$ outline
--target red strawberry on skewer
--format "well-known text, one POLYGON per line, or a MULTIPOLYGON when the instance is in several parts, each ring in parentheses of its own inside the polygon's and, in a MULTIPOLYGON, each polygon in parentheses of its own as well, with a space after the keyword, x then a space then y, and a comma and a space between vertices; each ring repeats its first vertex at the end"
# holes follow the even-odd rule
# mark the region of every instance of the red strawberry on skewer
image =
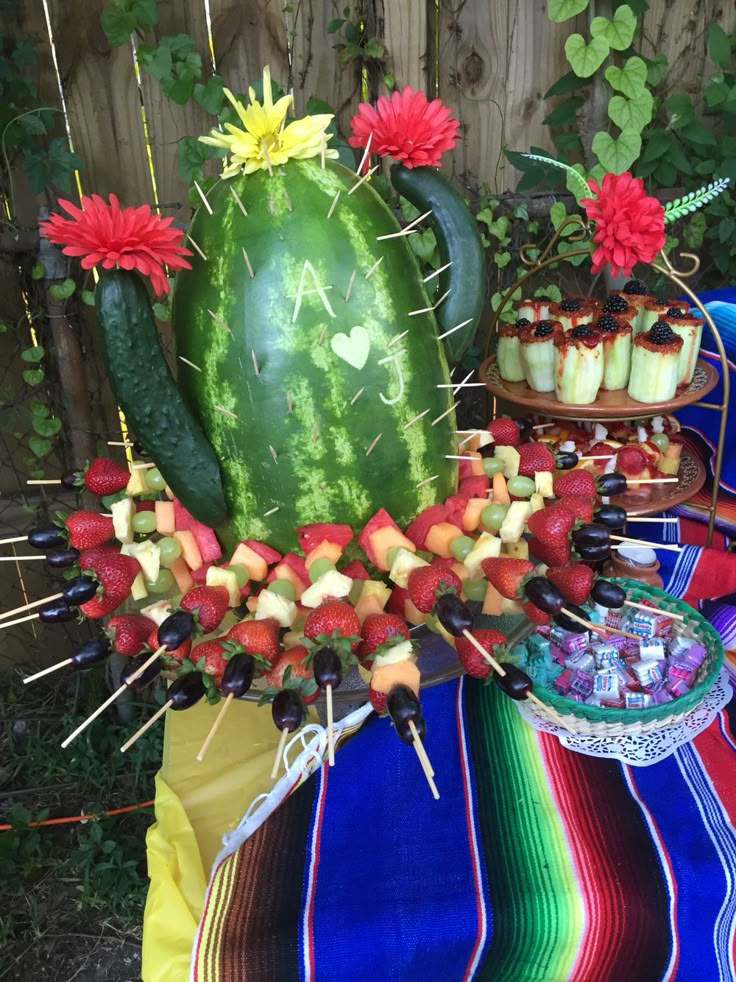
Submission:
MULTIPOLYGON (((493 671, 492 666, 466 637, 458 637, 455 643, 458 657, 466 673, 476 678, 487 679, 493 671)), ((499 655, 504 653, 505 636, 501 632, 490 629, 474 629, 469 632, 484 649, 498 661, 500 660, 499 655)))
POLYGON ((562 475, 555 480, 553 486, 554 492, 557 497, 562 497, 568 494, 578 495, 592 499, 596 496, 596 487, 595 480, 592 474, 585 470, 578 468, 567 472, 562 475))
POLYGON ((518 475, 534 478, 536 472, 550 472, 555 470, 557 465, 555 457, 546 445, 542 443, 534 442, 520 445, 517 450, 520 456, 518 475))
POLYGON ((549 565, 560 565, 560 561, 565 562, 569 560, 570 554, 570 542, 569 535, 575 525, 575 515, 560 503, 533 513, 527 520, 527 527, 534 538, 530 543, 530 547, 535 556, 549 565))
POLYGON ((271 666, 275 664, 281 653, 280 628, 278 621, 274 618, 265 618, 258 620, 244 620, 234 625, 227 633, 227 637, 237 642, 242 648, 244 652, 271 666))
POLYGON ((310 640, 316 648, 332 648, 344 666, 356 661, 354 654, 361 640, 361 626, 359 618, 350 604, 335 598, 327 598, 316 608, 310 611, 305 620, 303 630, 304 637, 310 640))
POLYGON ((501 446, 518 446, 520 441, 520 431, 518 425, 511 419, 507 417, 502 417, 489 422, 486 428, 493 438, 494 443, 501 446))
POLYGON ((120 614, 112 617, 106 627, 106 633, 116 651, 125 655, 134 656, 140 653, 150 635, 156 628, 155 623, 149 618, 141 614, 120 614))
POLYGON ((261 703, 269 701, 281 690, 288 689, 296 692, 305 704, 310 704, 316 700, 320 691, 314 678, 313 672, 306 663, 309 653, 306 647, 302 645, 297 645, 283 652, 272 668, 263 676, 266 686, 261 703))
MULTIPOLYGON (((182 667, 190 670, 187 661, 199 672, 212 679, 212 684, 208 684, 207 680, 203 678, 204 683, 210 691, 219 686, 229 658, 233 652, 231 643, 224 637, 202 641, 193 647, 186 659, 182 661, 182 667)), ((168 651, 167 655, 172 657, 174 653, 168 651)))
POLYGON ((453 594, 459 596, 462 586, 460 579, 452 570, 438 565, 415 567, 409 575, 407 586, 410 600, 421 613, 430 613, 441 596, 448 594, 453 594))
POLYGON ((80 605, 79 610, 89 619, 97 619, 113 612, 129 595, 131 585, 141 569, 138 561, 132 557, 123 555, 114 547, 101 547, 80 556, 80 569, 91 570, 100 584, 98 596, 80 605))
POLYGON ((108 458, 97 457, 93 459, 87 466, 84 472, 77 472, 61 480, 68 487, 80 487, 85 486, 89 492, 100 497, 114 494, 125 489, 130 481, 130 474, 127 468, 108 458))
POLYGON ((513 600, 523 598, 523 582, 532 575, 535 567, 533 563, 528 560, 509 557, 494 557, 482 561, 482 567, 487 579, 503 597, 513 600))
POLYGON ((594 580, 594 574, 592 568, 585 563, 575 562, 567 565, 548 569, 546 575, 548 580, 558 587, 566 601, 578 605, 583 604, 588 597, 594 580))
POLYGON ((586 524, 593 521, 594 509, 594 503, 590 498, 583 496, 571 494, 565 494, 556 502, 548 507, 552 508, 559 506, 563 507, 572 512, 576 519, 586 524))
POLYGON ((217 629, 222 621, 229 606, 229 593, 226 587, 220 586, 199 586, 191 589, 184 594, 179 603, 179 608, 194 615, 195 620, 204 634, 208 634, 217 629))
POLYGON ((531 601, 526 601, 521 604, 525 614, 529 620, 536 624, 545 625, 549 623, 551 619, 549 614, 542 610, 531 601))
POLYGON ((368 698, 371 705, 376 714, 380 716, 387 713, 386 703, 388 693, 378 692, 369 685, 368 692, 368 698))
MULTIPOLYGON (((177 668, 190 653, 192 649, 191 637, 187 637, 175 648, 171 649, 167 648, 165 652, 162 653, 162 657, 167 665, 172 668, 177 668)), ((154 627, 147 639, 146 644, 152 651, 157 650, 160 646, 158 635, 158 628, 154 627)))
POLYGON ((372 665, 374 656, 382 654, 398 643, 410 639, 410 634, 405 621, 395 614, 370 614, 364 621, 361 629, 362 641, 358 649, 358 656, 362 665, 368 669, 372 665))
POLYGON ((112 519, 93 511, 85 510, 81 510, 70 513, 63 521, 68 534, 69 544, 74 548, 82 550, 102 545, 114 537, 114 528, 112 519))

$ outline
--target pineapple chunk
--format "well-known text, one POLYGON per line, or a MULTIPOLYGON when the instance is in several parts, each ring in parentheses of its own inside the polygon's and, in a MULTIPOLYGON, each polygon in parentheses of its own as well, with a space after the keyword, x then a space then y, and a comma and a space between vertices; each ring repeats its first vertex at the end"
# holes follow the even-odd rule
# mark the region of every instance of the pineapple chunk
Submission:
POLYGON ((540 494, 543 498, 549 498, 554 497, 553 483, 554 477, 552 472, 543 471, 535 473, 535 485, 536 493, 540 494))
POLYGON ((532 513, 532 507, 528 501, 514 501, 511 504, 499 532, 499 537, 503 542, 510 543, 516 542, 521 538, 527 519, 532 513))
POLYGON ((390 647, 384 654, 376 656, 373 663, 374 672, 377 668, 390 664, 394 664, 407 659, 413 658, 414 654, 414 646, 412 640, 405 640, 390 647))
POLYGON ((131 556, 139 562, 142 572, 147 582, 152 583, 158 578, 160 570, 160 551, 159 546, 148 539, 140 543, 125 543, 121 548, 121 554, 131 556))
POLYGON ((148 594, 142 572, 139 572, 131 585, 131 596, 132 600, 137 601, 145 599, 148 595, 148 594))
POLYGON ((498 537, 487 532, 485 532, 480 535, 475 544, 463 561, 468 571, 468 575, 472 578, 476 579, 482 575, 482 570, 481 565, 482 561, 488 558, 495 558, 499 556, 501 551, 501 541, 498 537))
POLYGON ((296 604, 285 597, 269 590, 262 590, 258 597, 258 601, 255 616, 256 620, 274 617, 282 627, 290 628, 298 616, 298 610, 296 604))
POLYGON ((519 475, 520 454, 514 447, 506 446, 500 446, 495 448, 494 456, 503 462, 504 467, 503 474, 508 479, 519 475))
POLYGON ((523 614, 524 612, 523 608, 518 601, 502 597, 501 610, 501 615, 509 615, 514 616, 523 614))
POLYGON ((140 613, 151 619, 159 627, 168 616, 173 605, 171 599, 167 598, 162 600, 157 601, 150 605, 141 609, 140 613))
POLYGON ((132 467, 129 481, 126 487, 126 495, 129 497, 150 493, 150 490, 147 485, 145 479, 145 469, 138 467, 132 467))
POLYGON ((352 586, 352 579, 343 575, 336 570, 328 570, 303 592, 300 602, 303 606, 314 608, 318 606, 324 598, 330 596, 339 598, 347 597, 352 586))
POLYGON ((515 542, 504 542, 503 554, 514 558, 525 559, 529 559, 529 552, 527 540, 521 538, 515 542))
POLYGON ((228 602, 230 607, 236 607, 241 603, 240 591, 235 573, 231 570, 220 567, 214 566, 208 567, 206 575, 206 586, 223 586, 228 590, 229 598, 228 602))
POLYGON ((426 561, 403 547, 399 547, 389 573, 389 578, 399 587, 406 589, 409 575, 414 568, 429 565, 426 561))
POLYGON ((531 506, 533 512, 545 509, 544 499, 541 493, 535 492, 530 496, 529 503, 531 506))
POLYGON ((125 498, 112 504, 111 510, 115 537, 123 544, 128 544, 133 542, 134 534, 132 524, 132 519, 136 512, 136 508, 134 502, 129 498, 125 498))

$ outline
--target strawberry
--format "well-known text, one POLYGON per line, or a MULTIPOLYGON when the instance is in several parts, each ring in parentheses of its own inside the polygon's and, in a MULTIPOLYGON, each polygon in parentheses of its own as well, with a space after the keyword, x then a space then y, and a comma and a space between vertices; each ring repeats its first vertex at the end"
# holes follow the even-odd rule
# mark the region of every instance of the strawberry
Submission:
POLYGON ((278 621, 274 618, 264 618, 259 620, 243 620, 231 627, 227 634, 228 638, 233 640, 240 644, 245 652, 273 666, 281 654, 280 629, 278 621))
POLYGON ((649 459, 645 451, 635 445, 629 445, 621 449, 618 454, 616 465, 617 470, 623 473, 627 476, 633 477, 641 474, 644 468, 648 466, 649 459))
POLYGON ((547 577, 562 593, 567 602, 579 605, 583 604, 588 597, 592 586, 594 577, 593 570, 587 564, 580 562, 573 562, 547 571, 547 577))
MULTIPOLYGON (((459 637, 454 640, 459 659, 466 673, 480 679, 488 678, 493 670, 491 664, 484 658, 473 644, 464 637, 459 637)), ((498 648, 504 644, 506 638, 501 632, 490 629, 473 629, 470 633, 486 650, 498 660, 498 648)))
POLYGON ((557 497, 561 497, 567 494, 571 494, 578 495, 592 499, 596 493, 596 487, 594 477, 588 471, 578 468, 576 468, 565 473, 555 480, 553 486, 554 492, 557 497))
POLYGON ((115 547, 108 547, 104 549, 94 550, 95 556, 90 560, 89 552, 83 562, 80 555, 80 568, 92 570, 100 584, 98 596, 80 605, 79 610, 89 619, 97 619, 111 613, 129 596, 131 584, 140 570, 139 562, 132 557, 122 555, 115 547))
MULTIPOLYGON (((231 653, 226 638, 221 637, 201 642, 193 647, 188 655, 188 659, 198 671, 213 678, 215 685, 219 687, 229 657, 231 653)), ((167 653, 171 656, 174 653, 167 653)))
POLYGON ((536 442, 526 443, 517 448, 520 455, 519 470, 519 475, 534 478, 536 472, 554 471, 556 467, 555 457, 545 444, 536 442))
POLYGON ((125 489, 130 479, 130 474, 127 468, 110 459, 98 457, 92 460, 84 472, 83 479, 88 491, 97 496, 104 496, 114 494, 125 489))
POLYGON ((488 423, 486 428, 493 438, 494 443, 498 445, 518 446, 520 439, 520 435, 519 428, 513 420, 507 417, 501 417, 488 423))
MULTIPOLYGON (((592 446, 584 453, 588 456, 596 456, 609 458, 615 456, 617 448, 600 440, 592 446)), ((599 464, 602 466, 603 462, 599 464)))
POLYGON ((229 606, 229 593, 226 587, 220 586, 199 586, 191 589, 181 597, 179 608, 194 614, 202 632, 207 635, 218 628, 229 606))
POLYGON ((383 715, 387 712, 386 707, 387 695, 386 693, 378 692, 369 686, 368 691, 368 699, 373 709, 379 716, 383 715))
POLYGON ((372 614, 367 616, 362 626, 362 642, 358 649, 358 657, 363 664, 371 656, 379 654, 403 640, 408 640, 410 636, 406 623, 402 618, 394 614, 372 614))
POLYGON ((140 653, 150 634, 156 627, 155 623, 147 617, 141 614, 121 614, 112 617, 106 627, 106 633, 116 651, 125 655, 134 656, 140 653))
POLYGON ((569 545, 569 535, 575 524, 575 515, 561 504, 555 505, 535 512, 527 519, 527 526, 530 532, 543 545, 555 549, 569 545))
POLYGON ((316 648, 326 646, 332 648, 346 665, 355 660, 352 656, 360 642, 361 623, 351 604, 329 596, 316 608, 310 611, 305 620, 303 630, 304 637, 313 642, 316 648))
POLYGON ((313 673, 306 663, 310 654, 304 645, 297 645, 284 652, 264 678, 266 685, 263 701, 267 701, 280 690, 284 688, 295 689, 306 704, 314 702, 319 694, 319 689, 314 679, 313 673))
MULTIPOLYGON (((192 649, 192 645, 191 638, 187 638, 175 649, 165 651, 162 656, 165 662, 168 666, 173 668, 179 666, 189 655, 192 649)), ((146 642, 147 646, 152 651, 158 650, 160 646, 158 639, 158 629, 155 625, 154 628, 149 634, 146 642)))
POLYGON ((504 597, 508 599, 515 599, 522 596, 522 588, 524 579, 534 570, 534 564, 528 560, 509 557, 494 557, 482 561, 482 567, 487 579, 498 591, 504 597))
POLYGON ((112 519, 95 512, 86 510, 79 510, 68 515, 65 520, 65 524, 69 537, 69 542, 72 547, 82 550, 104 544, 114 537, 114 529, 112 519))
POLYGON ((407 586, 410 600, 421 613, 430 613, 440 596, 446 593, 460 594, 462 586, 460 579, 452 570, 436 565, 421 567, 415 567, 409 575, 407 586))
POLYGON ((550 546, 546 546, 537 539, 532 539, 529 543, 529 547, 532 553, 540 562, 552 567, 562 566, 570 561, 571 555, 571 545, 567 542, 556 547, 550 546))
POLYGON ((522 607, 529 620, 536 624, 545 625, 550 623, 550 615, 543 611, 533 603, 531 601, 522 602, 522 607))
POLYGON ((590 498, 578 495, 570 494, 566 494, 552 505, 547 507, 551 507, 564 506, 568 511, 572 512, 576 519, 586 524, 593 522, 594 504, 590 498))

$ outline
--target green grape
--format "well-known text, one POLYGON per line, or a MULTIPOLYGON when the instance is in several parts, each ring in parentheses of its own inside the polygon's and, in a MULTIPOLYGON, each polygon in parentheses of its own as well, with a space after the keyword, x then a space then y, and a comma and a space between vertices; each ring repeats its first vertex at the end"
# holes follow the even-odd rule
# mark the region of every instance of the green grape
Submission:
POLYGON ((176 538, 166 536, 160 539, 157 544, 160 552, 160 561, 162 566, 167 567, 171 566, 181 555, 182 549, 180 544, 176 538))
POLYGON ((397 546, 393 546, 387 551, 386 560, 389 569, 392 567, 397 555, 398 550, 403 547, 397 546))
POLYGON ((158 468, 149 468, 145 474, 145 482, 148 488, 152 491, 163 491, 166 485, 166 481, 161 474, 158 468))
POLYGON ((235 573, 237 583, 238 587, 242 589, 250 580, 250 574, 248 569, 246 566, 239 564, 234 564, 227 567, 230 570, 235 573))
POLYGON ((330 560, 326 558, 320 558, 311 563, 309 570, 310 583, 316 582, 319 578, 327 572, 335 569, 334 563, 330 560))
POLYGON ((135 532, 142 534, 147 534, 156 530, 156 517, 154 511, 139 511, 132 518, 132 527, 135 532))
POLYGON ((468 576, 463 583, 463 592, 469 601, 481 601, 485 598, 488 582, 484 578, 476 579, 470 579, 468 576))
POLYGON ((460 561, 464 560, 475 544, 474 540, 468 536, 460 535, 453 539, 450 544, 450 549, 454 557, 460 561))
POLYGON ((498 531, 503 523, 507 512, 510 506, 497 503, 491 503, 485 507, 481 513, 481 523, 486 530, 494 532, 498 531))
POLYGON ((161 569, 159 575, 155 581, 146 581, 145 585, 150 594, 165 594, 171 591, 175 583, 174 577, 170 571, 166 569, 161 569))
POLYGON ((535 481, 529 477, 523 476, 514 476, 507 481, 507 488, 510 494, 520 498, 528 498, 536 489, 535 481))
POLYGON ((663 453, 666 450, 670 442, 669 437, 664 433, 655 433, 650 437, 650 441, 656 445, 663 453))
POLYGON ((483 458, 483 465, 485 472, 488 477, 492 477, 496 473, 502 472, 504 468, 504 464, 502 460, 494 457, 483 458))
POLYGON ((281 579, 275 579, 269 583, 267 589, 271 592, 275 593, 284 597, 288 600, 295 601, 296 597, 296 592, 294 586, 289 580, 281 579))

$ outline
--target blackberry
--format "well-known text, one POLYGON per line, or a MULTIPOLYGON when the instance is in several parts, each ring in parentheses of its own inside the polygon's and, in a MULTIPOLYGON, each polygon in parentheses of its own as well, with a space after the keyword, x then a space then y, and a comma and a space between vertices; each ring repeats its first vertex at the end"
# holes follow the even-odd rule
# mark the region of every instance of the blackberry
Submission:
POLYGON ((517 320, 514 326, 518 331, 530 325, 531 321, 527 318, 523 317, 517 320))
POLYGON ((570 332, 571 337, 578 338, 588 337, 592 336, 593 332, 588 324, 583 324, 577 326, 573 328, 570 332))
POLYGON ((625 284, 623 288, 624 293, 632 295, 646 295, 648 291, 646 284, 642 281, 638 279, 632 279, 625 284))
POLYGON ((685 312, 679 307, 674 307, 674 306, 667 309, 666 316, 675 318, 679 318, 685 316, 685 312))
POLYGON ((542 320, 537 322, 534 332, 534 337, 545 337, 553 333, 554 329, 554 324, 549 320, 542 320))
POLYGON ((621 313, 627 310, 629 305, 627 300, 619 294, 613 294, 607 298, 602 309, 604 313, 621 313))
POLYGON ((615 318, 612 314, 605 314, 599 318, 595 325, 598 330, 609 332, 615 332, 618 328, 618 324, 615 318))
POLYGON ((649 335, 652 342, 658 345, 663 345, 669 343, 675 335, 671 328, 665 321, 657 321, 650 330, 649 335))
POLYGON ((567 312, 573 312, 581 310, 581 301, 576 298, 566 298, 559 303, 560 310, 567 312))

